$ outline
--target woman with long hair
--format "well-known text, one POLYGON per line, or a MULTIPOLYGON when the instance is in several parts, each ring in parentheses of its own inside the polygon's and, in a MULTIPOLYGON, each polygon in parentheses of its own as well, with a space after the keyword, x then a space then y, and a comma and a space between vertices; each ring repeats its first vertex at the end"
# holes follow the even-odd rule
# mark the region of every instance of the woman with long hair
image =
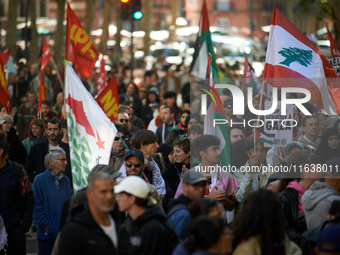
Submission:
POLYGON ((45 130, 43 122, 41 119, 35 119, 32 123, 30 129, 30 136, 22 141, 22 143, 24 146, 28 156, 31 147, 36 144, 40 142, 42 142, 46 140, 46 138, 44 134, 44 130, 45 130))
POLYGON ((261 189, 252 193, 246 197, 239 212, 236 216, 234 222, 232 223, 233 237, 234 255, 241 255, 245 254, 250 255, 261 255, 300 254, 302 253, 298 246, 288 239, 288 230, 285 225, 285 220, 281 211, 281 205, 276 195, 272 192, 264 189, 261 189))

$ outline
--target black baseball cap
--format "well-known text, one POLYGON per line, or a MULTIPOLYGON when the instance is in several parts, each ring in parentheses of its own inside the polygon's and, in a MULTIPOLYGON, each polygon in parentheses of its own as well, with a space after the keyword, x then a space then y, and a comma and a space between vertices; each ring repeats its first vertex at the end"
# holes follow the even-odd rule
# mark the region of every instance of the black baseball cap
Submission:
POLYGON ((134 150, 127 151, 124 156, 124 160, 127 160, 129 157, 134 156, 141 160, 143 165, 144 163, 144 157, 143 153, 140 150, 136 149, 132 149, 134 150))

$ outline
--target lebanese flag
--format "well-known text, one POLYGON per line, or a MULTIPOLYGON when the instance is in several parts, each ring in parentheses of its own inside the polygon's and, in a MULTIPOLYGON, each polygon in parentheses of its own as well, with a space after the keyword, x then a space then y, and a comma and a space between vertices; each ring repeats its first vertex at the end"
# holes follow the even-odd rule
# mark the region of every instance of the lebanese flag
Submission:
POLYGON ((4 70, 2 62, 2 56, 0 53, 0 104, 8 107, 8 114, 10 114, 12 106, 7 83, 5 76, 4 70))
MULTIPOLYGON (((262 89, 261 83, 260 83, 255 74, 248 61, 247 56, 245 56, 244 72, 243 76, 243 80, 242 84, 248 87, 252 87, 253 89, 253 95, 260 94, 262 89)), ((265 95, 265 92, 264 93, 265 95)))
POLYGON ((327 30, 327 32, 328 38, 330 42, 330 46, 331 54, 332 58, 335 58, 340 57, 340 52, 336 43, 335 40, 334 40, 332 35, 328 28, 328 26, 326 26, 327 30))
POLYGON ((274 7, 267 50, 266 60, 263 77, 267 82, 276 87, 297 87, 304 88, 310 91, 312 99, 319 109, 323 109, 327 114, 340 115, 340 80, 337 74, 329 62, 323 55, 320 50, 275 7, 274 7))
POLYGON ((78 191, 87 186, 87 178, 89 173, 94 166, 98 164, 103 164, 107 165, 109 162, 111 150, 115 135, 117 131, 114 125, 99 106, 91 95, 86 89, 81 81, 72 68, 67 63, 66 67, 65 90, 66 106, 68 130, 72 175, 74 191, 78 191))
POLYGON ((105 88, 100 92, 96 98, 96 101, 106 114, 113 124, 117 117, 118 113, 119 102, 118 91, 118 83, 117 78, 118 77, 114 76, 105 88))
POLYGON ((105 63, 104 56, 102 56, 101 63, 100 71, 99 76, 97 80, 98 88, 98 96, 102 90, 107 86, 107 76, 105 68, 105 63))
POLYGON ((75 65, 75 70, 86 78, 90 77, 94 68, 96 61, 98 60, 99 54, 97 50, 94 46, 92 42, 87 34, 80 24, 80 23, 70 6, 67 2, 67 17, 66 36, 65 55, 65 59, 74 63, 75 65))

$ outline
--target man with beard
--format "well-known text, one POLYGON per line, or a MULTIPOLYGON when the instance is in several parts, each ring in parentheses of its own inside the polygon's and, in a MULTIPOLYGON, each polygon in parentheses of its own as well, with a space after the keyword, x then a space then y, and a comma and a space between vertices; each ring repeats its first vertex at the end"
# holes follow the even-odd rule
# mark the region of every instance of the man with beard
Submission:
POLYGON ((57 245, 56 254, 68 255, 75 254, 81 255, 94 254, 108 254, 113 255, 117 254, 118 241, 117 236, 116 223, 110 213, 113 209, 115 204, 114 201, 115 197, 113 192, 114 184, 113 177, 104 172, 90 172, 88 179, 88 185, 86 189, 86 196, 88 200, 84 205, 74 209, 71 214, 69 222, 65 225, 60 233, 59 239, 56 244, 57 245), (77 213, 78 209, 82 210, 77 213))
POLYGON ((144 158, 143 154, 140 150, 134 149, 125 153, 124 158, 125 159, 124 166, 126 170, 126 176, 138 176, 145 180, 147 183, 149 187, 150 191, 150 196, 154 198, 155 201, 157 201, 157 204, 160 209, 163 210, 161 198, 160 200, 156 187, 149 182, 146 177, 143 171, 144 167, 145 169, 144 158))
MULTIPOLYGON (((39 143, 32 146, 27 159, 25 166, 27 172, 31 183, 33 183, 35 176, 45 171, 44 160, 44 156, 53 148, 57 147, 61 147, 65 151, 68 162, 70 162, 69 145, 59 140, 61 129, 61 122, 57 119, 52 118, 47 120, 45 134, 48 140, 44 142, 39 143)), ((72 186, 72 181, 71 164, 67 164, 65 174, 70 180, 72 186)))
MULTIPOLYGON (((156 135, 150 130, 138 130, 133 136, 131 140, 131 144, 135 149, 140 150, 143 154, 145 166, 143 169, 145 176, 144 174, 146 180, 157 188, 157 191, 160 196, 166 196, 166 189, 164 180, 161 174, 160 168, 156 162, 153 157, 157 152, 157 148, 159 148, 156 135)), ((118 170, 122 173, 121 178, 126 177, 126 170, 124 165, 118 170)))

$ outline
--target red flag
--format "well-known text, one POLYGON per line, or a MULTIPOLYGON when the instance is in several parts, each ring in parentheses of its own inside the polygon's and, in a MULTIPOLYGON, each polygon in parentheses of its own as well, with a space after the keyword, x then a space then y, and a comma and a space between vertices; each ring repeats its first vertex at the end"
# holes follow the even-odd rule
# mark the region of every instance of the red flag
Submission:
POLYGON ((326 26, 327 30, 327 32, 328 38, 330 42, 330 46, 331 54, 332 58, 335 58, 340 57, 340 52, 334 39, 333 38, 333 37, 328 28, 328 26, 326 26))
POLYGON ((51 51, 48 45, 44 36, 42 36, 42 50, 41 67, 42 72, 46 67, 47 65, 50 61, 51 55, 51 51))
POLYGON ((40 83, 39 90, 38 103, 38 107, 37 111, 39 114, 40 110, 40 105, 42 101, 46 100, 46 88, 44 82, 43 72, 41 69, 40 76, 40 83))
POLYGON ((2 64, 4 64, 8 62, 10 55, 10 48, 8 48, 2 52, 2 64))
POLYGON ((12 105, 10 98, 8 87, 3 67, 1 53, 0 55, 0 86, 1 90, 0 97, 0 104, 8 107, 8 113, 12 112, 11 111, 12 105))
POLYGON ((118 86, 117 77, 115 76, 101 92, 98 96, 97 95, 96 101, 106 114, 111 121, 113 122, 116 120, 118 113, 119 100, 118 99, 118 86))
POLYGON ((99 76, 97 80, 98 88, 98 94, 100 94, 103 89, 107 86, 107 76, 105 68, 105 62, 104 57, 102 57, 101 62, 101 66, 99 76))
POLYGON ((37 111, 40 112, 40 105, 42 101, 46 100, 46 88, 44 83, 44 79, 43 72, 46 67, 50 61, 51 55, 51 51, 46 41, 44 36, 42 36, 42 55, 41 60, 40 79, 39 93, 38 100, 38 107, 37 111))
POLYGON ((77 19, 68 2, 67 15, 66 40, 66 44, 65 55, 66 60, 73 62, 75 65, 75 70, 87 78, 90 77, 95 65, 96 61, 98 60, 99 54, 89 37, 85 31, 80 24, 79 20, 77 19))

